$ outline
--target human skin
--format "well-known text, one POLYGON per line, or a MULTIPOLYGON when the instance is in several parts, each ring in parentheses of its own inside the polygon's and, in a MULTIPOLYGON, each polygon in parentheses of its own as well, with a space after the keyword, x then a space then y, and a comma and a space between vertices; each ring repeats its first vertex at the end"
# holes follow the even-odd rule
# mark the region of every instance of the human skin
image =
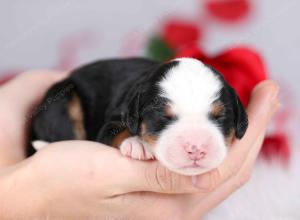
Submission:
POLYGON ((273 81, 266 81, 259 84, 254 90, 247 110, 249 117, 249 127, 243 139, 235 141, 223 163, 217 168, 209 172, 196 177, 183 176, 169 171, 157 161, 137 161, 122 156, 118 150, 99 143, 84 141, 66 141, 53 143, 38 152, 30 158, 25 158, 26 138, 31 115, 34 107, 38 104, 49 87, 66 76, 66 74, 52 71, 41 70, 28 72, 21 75, 0 87, 0 219, 4 220, 9 219, 56 219, 70 220, 83 219, 118 220, 131 220, 176 219, 198 220, 218 205, 225 199, 248 181, 263 140, 267 125, 279 105, 278 94, 278 86, 273 81))

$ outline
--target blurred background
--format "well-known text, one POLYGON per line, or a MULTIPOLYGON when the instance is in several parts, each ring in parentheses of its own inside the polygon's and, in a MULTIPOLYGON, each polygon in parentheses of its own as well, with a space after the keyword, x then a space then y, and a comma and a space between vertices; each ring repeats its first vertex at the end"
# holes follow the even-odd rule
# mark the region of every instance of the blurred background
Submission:
MULTIPOLYGON (((299 128, 300 119, 299 115, 300 89, 299 83, 300 43, 300 30, 299 26, 300 14, 300 0, 294 0, 180 0, 132 0, 122 1, 112 0, 108 1, 96 0, 30 0, 22 1, 0 0, 0 82, 6 80, 12 76, 26 70, 35 69, 53 69, 70 70, 82 64, 102 58, 137 56, 143 55, 161 60, 169 59, 176 56, 185 45, 200 50, 211 59, 233 48, 240 46, 250 48, 263 60, 264 66, 263 72, 270 78, 277 80, 281 87, 281 94, 283 101, 283 107, 275 118, 265 145, 265 159, 275 154, 279 155, 281 161, 278 169, 288 170, 292 184, 288 187, 293 188, 295 193, 286 195, 278 189, 277 193, 282 196, 284 201, 292 201, 299 204, 300 192, 296 185, 300 185, 300 178, 296 177, 299 169, 295 169, 295 155, 300 156, 297 148, 299 141, 297 133, 299 128)), ((277 219, 300 219, 300 214, 294 210, 280 210, 281 204, 270 210, 270 214, 277 210, 276 216, 282 217, 277 219), (290 218, 285 213, 292 213, 290 218)), ((260 178, 270 171, 265 167, 257 171, 260 178)), ((253 208, 253 201, 241 208, 253 208)), ((252 218, 255 219, 276 219, 267 214, 265 218, 252 218)), ((226 203, 220 213, 225 217, 226 203)), ((265 188, 261 188, 261 194, 265 193, 265 188)), ((285 186, 286 181, 277 183, 285 186)), ((262 212, 257 206, 257 212, 262 212)), ((260 186, 254 185, 258 190, 260 186)), ((240 201, 238 196, 235 201, 240 201)))
MULTIPOLYGON (((122 1, 112 0, 108 1, 94 0, 30 0, 22 1, 0 0, 0 72, 4 73, 8 71, 23 70, 38 68, 46 68, 63 67, 68 68, 97 59, 117 56, 142 55, 149 36, 159 29, 165 20, 169 17, 192 19, 203 29, 203 35, 201 39, 201 45, 210 53, 215 53, 237 44, 246 44, 254 47, 263 55, 269 71, 273 77, 288 83, 291 88, 300 92, 297 80, 298 76, 297 70, 300 59, 299 53, 300 43, 300 31, 298 27, 300 4, 299 0, 248 0, 249 8, 243 9, 237 7, 232 10, 240 10, 241 15, 233 22, 221 21, 217 19, 211 19, 212 16, 207 9, 207 0, 189 0, 185 1, 179 0, 132 0, 122 1), (64 63, 67 55, 69 55, 69 63, 64 63)), ((239 0, 234 2, 245 2, 239 0)))

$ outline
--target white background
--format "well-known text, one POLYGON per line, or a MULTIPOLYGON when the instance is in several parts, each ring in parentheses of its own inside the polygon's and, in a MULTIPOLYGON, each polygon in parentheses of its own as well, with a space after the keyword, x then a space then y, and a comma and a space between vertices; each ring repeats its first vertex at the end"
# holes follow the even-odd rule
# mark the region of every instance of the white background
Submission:
MULTIPOLYGON (((124 51, 125 44, 134 41, 142 46, 149 34, 153 33, 167 15, 181 15, 187 17, 201 17, 203 11, 201 0, 129 0, 123 1, 112 0, 108 1, 94 0, 28 0, 24 1, 18 0, 0 0, 0 72, 15 69, 50 68, 55 67, 59 61, 63 42, 76 38, 79 41, 92 41, 92 45, 87 45, 80 51, 79 61, 82 63, 104 57, 127 55, 124 51), (83 37, 82 32, 89 36, 83 37), (87 40, 84 38, 92 38, 87 40)), ((299 50, 300 46, 300 13, 300 0, 253 0, 255 6, 249 20, 234 26, 226 26, 210 22, 204 42, 206 49, 212 53, 241 43, 253 46, 263 54, 271 74, 274 78, 288 83, 296 92, 300 92, 298 84, 299 74, 298 66, 300 62, 299 50)), ((133 50, 129 55, 142 54, 141 50, 133 50)))

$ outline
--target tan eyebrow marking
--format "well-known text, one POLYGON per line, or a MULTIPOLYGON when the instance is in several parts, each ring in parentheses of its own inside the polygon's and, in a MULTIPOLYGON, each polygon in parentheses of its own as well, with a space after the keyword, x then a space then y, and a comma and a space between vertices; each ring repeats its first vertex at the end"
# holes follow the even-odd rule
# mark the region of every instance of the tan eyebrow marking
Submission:
POLYGON ((223 104, 219 101, 215 101, 212 105, 212 109, 211 112, 212 116, 219 116, 224 112, 224 108, 223 104))
POLYGON ((80 98, 79 99, 78 95, 74 94, 69 102, 67 106, 67 108, 71 122, 73 126, 73 130, 75 134, 76 139, 82 140, 86 139, 86 132, 84 126, 84 116, 82 108, 80 98))
POLYGON ((171 106, 168 104, 166 104, 164 110, 165 114, 170 117, 176 116, 175 115, 175 114, 172 110, 171 106))

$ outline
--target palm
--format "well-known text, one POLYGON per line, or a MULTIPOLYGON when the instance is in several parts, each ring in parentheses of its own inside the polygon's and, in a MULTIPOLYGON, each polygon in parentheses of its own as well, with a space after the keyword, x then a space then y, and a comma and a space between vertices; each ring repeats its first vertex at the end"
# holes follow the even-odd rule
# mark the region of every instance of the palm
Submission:
POLYGON ((33 109, 41 99, 48 88, 56 81, 61 79, 65 75, 55 72, 46 71, 42 73, 40 72, 25 73, 15 79, 0 87, 0 131, 1 129, 0 138, 0 167, 9 164, 13 164, 22 160, 25 158, 25 151, 28 128, 33 109))
MULTIPOLYGON (((275 93, 275 87, 273 83, 267 82, 260 85, 254 93, 248 108, 249 118, 249 128, 244 138, 240 141, 236 142, 231 149, 227 158, 219 168, 197 177, 199 183, 210 181, 205 186, 192 184, 191 178, 172 173, 160 165, 157 161, 145 162, 133 160, 123 157, 117 150, 98 143, 83 141, 70 141, 53 143, 30 158, 35 171, 34 180, 38 175, 38 181, 43 177, 42 186, 39 181, 35 182, 35 189, 47 189, 50 195, 56 196, 55 201, 56 205, 47 207, 55 209, 62 208, 57 213, 63 213, 72 217, 81 211, 86 213, 101 213, 101 217, 105 218, 114 214, 130 219, 181 219, 187 219, 196 220, 217 205, 248 180, 262 141, 267 124, 278 104, 275 93)), ((23 161, 25 157, 26 138, 29 124, 33 109, 38 103, 51 85, 65 76, 50 72, 36 72, 18 77, 0 88, 0 168, 23 161)))

